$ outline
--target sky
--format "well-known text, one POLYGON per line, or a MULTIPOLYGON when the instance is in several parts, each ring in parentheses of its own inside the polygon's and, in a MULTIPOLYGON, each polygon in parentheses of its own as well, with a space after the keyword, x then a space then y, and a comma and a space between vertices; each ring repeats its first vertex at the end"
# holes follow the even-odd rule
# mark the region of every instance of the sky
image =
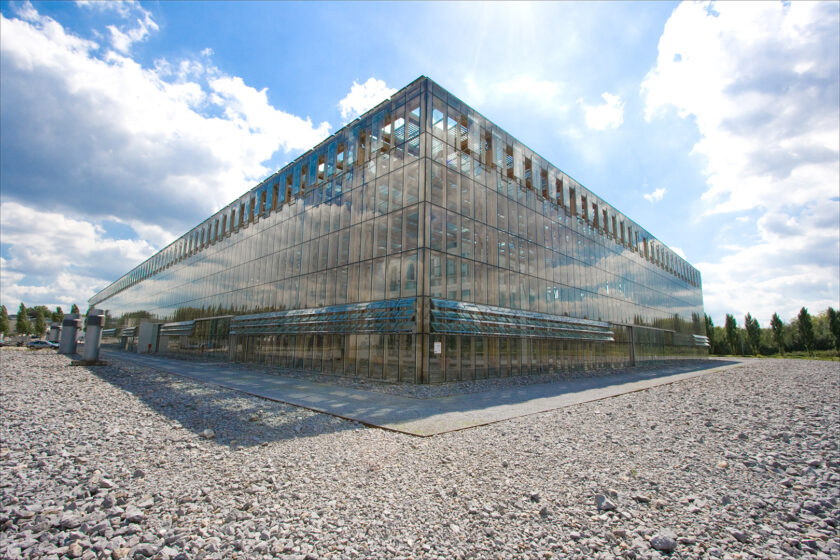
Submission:
POLYGON ((741 320, 748 311, 767 327, 774 311, 788 321, 805 305, 814 314, 840 305, 840 9, 838 2, 573 3, 385 2, 356 3, 232 2, 0 2, 0 301, 13 313, 20 304, 87 308, 88 298, 325 137, 422 74, 428 76, 651 232, 701 271, 706 311, 719 326, 728 312, 741 320))

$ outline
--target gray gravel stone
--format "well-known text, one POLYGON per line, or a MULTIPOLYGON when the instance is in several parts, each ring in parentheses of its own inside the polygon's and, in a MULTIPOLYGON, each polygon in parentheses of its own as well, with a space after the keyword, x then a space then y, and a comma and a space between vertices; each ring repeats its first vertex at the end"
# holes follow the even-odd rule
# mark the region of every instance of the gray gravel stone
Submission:
POLYGON ((594 496, 594 500, 597 508, 600 511, 612 511, 616 509, 616 505, 611 501, 603 494, 598 494, 594 496))
POLYGON ((125 511, 125 520, 129 523, 139 523, 145 519, 145 514, 139 509, 133 505, 129 505, 125 511))
POLYGON ((677 535, 672 530, 664 529, 653 536, 650 540, 650 546, 657 550, 665 552, 671 552, 675 550, 678 544, 677 539, 677 535))
MULTIPOLYGON (((70 367, 66 356, 0 350, 0 558, 67 558, 81 548, 80 558, 226 559, 311 558, 342 560, 356 558, 660 558, 668 552, 652 548, 659 528, 669 527, 677 544, 673 558, 735 558, 840 557, 837 521, 840 516, 840 384, 836 363, 786 360, 752 360, 736 368, 605 400, 424 439, 385 431, 121 362, 118 356, 100 368, 70 367), (595 510, 593 499, 597 494, 619 508, 595 510), (213 439, 200 437, 212 425, 213 439), (734 528, 749 539, 738 541, 734 528)), ((515 381, 487 380, 446 388, 419 388, 419 396, 463 390, 477 392, 515 381)))

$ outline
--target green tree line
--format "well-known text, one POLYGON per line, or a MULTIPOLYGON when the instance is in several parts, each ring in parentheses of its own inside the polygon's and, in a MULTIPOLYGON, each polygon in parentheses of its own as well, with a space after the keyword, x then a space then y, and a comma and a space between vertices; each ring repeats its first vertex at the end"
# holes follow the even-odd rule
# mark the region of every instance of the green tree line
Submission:
POLYGON ((833 351, 840 355, 840 312, 830 307, 825 311, 812 316, 804 306, 796 317, 785 323, 775 312, 767 328, 763 326, 748 312, 740 324, 734 315, 726 314, 724 324, 717 327, 708 315, 705 316, 706 330, 710 343, 710 353, 721 355, 783 355, 790 352, 805 352, 811 355, 818 351, 833 351))
MULTIPOLYGON (((50 322, 54 322, 61 323, 65 317, 61 305, 52 310, 42 305, 32 307, 28 307, 21 301, 17 314, 14 327, 14 332, 18 334, 35 334, 39 336, 44 336, 50 322)), ((3 304, 0 308, 0 333, 7 335, 12 334, 12 329, 7 308, 3 304)), ((71 313, 79 313, 79 307, 74 303, 71 307, 71 313)))

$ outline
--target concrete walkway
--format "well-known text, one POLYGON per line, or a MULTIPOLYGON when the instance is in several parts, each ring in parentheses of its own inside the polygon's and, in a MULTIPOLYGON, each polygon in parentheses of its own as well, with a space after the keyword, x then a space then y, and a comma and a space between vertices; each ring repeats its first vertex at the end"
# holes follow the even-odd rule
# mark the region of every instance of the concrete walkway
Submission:
POLYGON ((102 350, 104 359, 128 362, 236 390, 249 394, 360 422, 372 426, 418 436, 429 436, 488 424, 624 394, 724 370, 739 364, 736 360, 710 360, 706 363, 685 365, 671 364, 661 368, 625 371, 598 377, 573 379, 549 383, 496 389, 485 392, 424 399, 394 395, 248 371, 222 363, 190 362, 156 356, 102 350))

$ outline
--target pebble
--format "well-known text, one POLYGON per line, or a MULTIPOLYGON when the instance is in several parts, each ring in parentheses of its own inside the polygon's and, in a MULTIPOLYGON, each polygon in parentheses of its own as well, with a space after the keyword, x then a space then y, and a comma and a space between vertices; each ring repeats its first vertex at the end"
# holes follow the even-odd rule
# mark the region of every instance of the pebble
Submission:
POLYGON ((749 541, 748 535, 742 531, 735 529, 730 529, 730 533, 738 542, 745 543, 749 541))
POLYGON ((600 511, 612 511, 616 509, 616 505, 611 501, 603 494, 598 494, 594 496, 594 500, 597 508, 600 511))
POLYGON ((655 534, 650 540, 650 546, 657 550, 665 552, 673 552, 677 546, 677 535, 672 530, 664 529, 655 534))
MULTIPOLYGON (((1 348, 0 453, 0 558, 133 558, 219 560, 223 558, 551 558, 660 558, 666 556, 721 558, 840 557, 837 520, 840 516, 840 410, 836 361, 753 360, 728 370, 591 403, 428 438, 393 433, 129 364, 109 355, 109 366, 72 369, 66 356, 1 348)), ((438 387, 377 386, 370 380, 358 385, 426 397, 529 382, 508 378, 438 387)))

